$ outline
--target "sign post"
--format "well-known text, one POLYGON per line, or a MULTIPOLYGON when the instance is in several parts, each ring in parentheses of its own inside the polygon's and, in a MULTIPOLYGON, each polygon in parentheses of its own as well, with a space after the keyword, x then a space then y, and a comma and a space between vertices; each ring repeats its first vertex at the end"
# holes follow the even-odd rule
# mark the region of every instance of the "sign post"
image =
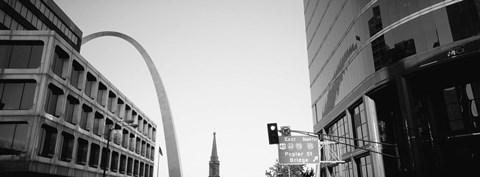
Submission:
POLYGON ((280 136, 279 139, 278 151, 279 153, 279 163, 285 165, 292 165, 313 164, 318 164, 320 159, 319 154, 318 140, 316 137, 302 136, 280 136))

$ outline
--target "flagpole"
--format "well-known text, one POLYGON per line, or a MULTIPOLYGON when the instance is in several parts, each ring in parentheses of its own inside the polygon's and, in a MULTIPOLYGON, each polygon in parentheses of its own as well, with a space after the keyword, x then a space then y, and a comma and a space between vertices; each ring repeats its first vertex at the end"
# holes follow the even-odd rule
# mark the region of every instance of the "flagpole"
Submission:
POLYGON ((162 155, 162 151, 160 145, 159 148, 158 146, 159 150, 157 162, 157 177, 159 176, 159 167, 160 159, 160 155, 162 155))

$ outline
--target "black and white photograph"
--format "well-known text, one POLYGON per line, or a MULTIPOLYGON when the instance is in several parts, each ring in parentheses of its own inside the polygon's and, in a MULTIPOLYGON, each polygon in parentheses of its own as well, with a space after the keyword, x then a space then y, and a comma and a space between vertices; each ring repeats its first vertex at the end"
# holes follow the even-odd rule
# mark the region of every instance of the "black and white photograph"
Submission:
POLYGON ((140 0, 0 0, 0 177, 289 177, 434 177, 479 176, 480 150, 480 0, 140 0))

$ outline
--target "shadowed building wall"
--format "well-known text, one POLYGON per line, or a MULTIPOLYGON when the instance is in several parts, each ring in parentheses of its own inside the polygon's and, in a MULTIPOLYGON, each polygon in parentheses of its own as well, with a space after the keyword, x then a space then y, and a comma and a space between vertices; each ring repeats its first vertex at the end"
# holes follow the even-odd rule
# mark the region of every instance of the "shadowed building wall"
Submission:
MULTIPOLYGON (((480 33, 480 1, 476 0, 321 0, 304 0, 304 6, 311 94, 311 105, 315 132, 346 138, 331 138, 340 142, 334 149, 340 153, 345 164, 323 164, 318 167, 320 176, 373 176, 377 177, 390 176, 452 176, 475 173, 475 166, 480 166, 480 118, 478 113, 480 94, 480 70, 476 69, 479 65, 480 33), (388 143, 382 145, 365 141, 388 143), (390 154, 393 158, 379 153, 390 154)), ((326 155, 322 160, 329 160, 330 156, 326 155)))

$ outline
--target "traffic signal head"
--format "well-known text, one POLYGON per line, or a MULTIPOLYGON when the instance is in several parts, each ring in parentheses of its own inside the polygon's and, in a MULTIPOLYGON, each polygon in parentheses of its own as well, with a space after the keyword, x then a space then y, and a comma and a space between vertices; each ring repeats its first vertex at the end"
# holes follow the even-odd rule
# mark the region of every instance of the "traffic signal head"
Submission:
POLYGON ((277 144, 279 143, 278 132, 278 128, 276 123, 271 123, 267 124, 267 133, 268 131, 269 144, 277 144))

